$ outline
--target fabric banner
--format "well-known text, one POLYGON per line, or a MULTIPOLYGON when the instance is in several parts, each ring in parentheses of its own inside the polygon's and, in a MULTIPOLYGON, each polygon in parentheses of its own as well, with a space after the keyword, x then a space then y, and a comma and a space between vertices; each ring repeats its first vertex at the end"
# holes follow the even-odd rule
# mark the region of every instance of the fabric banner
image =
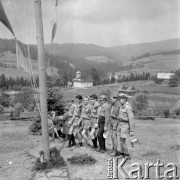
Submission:
POLYGON ((26 72, 30 73, 28 61, 28 59, 24 57, 23 53, 19 45, 18 44, 17 40, 16 43, 16 48, 17 62, 17 68, 26 72))
POLYGON ((11 33, 15 36, 14 32, 10 23, 4 10, 1 0, 0 1, 0 21, 8 28, 11 33))

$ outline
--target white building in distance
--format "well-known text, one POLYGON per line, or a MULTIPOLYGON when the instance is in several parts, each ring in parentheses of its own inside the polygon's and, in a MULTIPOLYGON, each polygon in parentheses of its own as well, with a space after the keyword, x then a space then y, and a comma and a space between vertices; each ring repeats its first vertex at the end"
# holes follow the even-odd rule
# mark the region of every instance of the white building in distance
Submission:
POLYGON ((76 72, 76 76, 73 80, 73 87, 83 88, 86 87, 92 87, 93 86, 93 82, 91 77, 89 76, 85 78, 82 78, 81 73, 82 72, 78 71, 76 72))
POLYGON ((157 79, 165 80, 169 80, 173 78, 172 77, 176 74, 175 73, 163 72, 158 72, 157 75, 157 79))

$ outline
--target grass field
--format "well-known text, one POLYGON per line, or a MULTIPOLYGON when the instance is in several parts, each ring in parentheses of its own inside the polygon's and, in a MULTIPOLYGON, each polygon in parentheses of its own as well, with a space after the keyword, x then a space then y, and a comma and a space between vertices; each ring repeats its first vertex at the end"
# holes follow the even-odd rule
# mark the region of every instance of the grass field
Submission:
MULTIPOLYGON (((132 82, 124 83, 125 84, 131 85, 134 84, 137 90, 142 91, 147 91, 149 96, 150 104, 154 106, 154 107, 159 106, 157 107, 161 106, 165 108, 169 108, 173 110, 179 108, 180 104, 180 103, 178 103, 180 100, 180 86, 174 87, 169 87, 168 85, 162 84, 156 84, 152 81, 136 81, 132 82)), ((112 93, 116 93, 121 85, 123 84, 119 83, 117 84, 112 84, 96 86, 89 88, 81 89, 77 88, 67 89, 62 89, 62 93, 63 93, 65 99, 74 99, 78 93, 84 96, 88 96, 94 93, 98 95, 102 92, 101 91, 109 89, 111 92, 112 93)))
MULTIPOLYGON (((25 180, 32 179, 33 173, 31 169, 33 165, 34 157, 37 157, 39 152, 42 147, 41 140, 41 136, 33 136, 29 134, 28 128, 32 122, 20 121, 0 121, 0 174, 1 180, 8 180, 12 179, 17 180, 25 180)), ((179 153, 180 155, 180 120, 164 119, 157 119, 154 121, 142 121, 136 120, 135 133, 139 140, 140 144, 138 147, 132 148, 129 141, 127 142, 132 156, 132 160, 127 162, 124 166, 125 171, 130 170, 131 164, 135 162, 143 165, 145 163, 149 162, 156 163, 158 158, 159 160, 166 165, 168 163, 175 163, 178 167, 178 174, 180 171, 179 165, 180 161, 179 153)), ((73 179, 77 177, 84 180, 91 179, 95 179, 102 180, 106 179, 107 171, 107 158, 109 158, 108 152, 104 154, 100 154, 95 152, 91 149, 83 147, 81 148, 65 148, 67 142, 63 143, 62 141, 57 140, 50 143, 51 147, 55 146, 61 149, 61 153, 65 160, 70 157, 77 154, 82 154, 86 153, 90 155, 96 159, 97 163, 90 166, 86 165, 82 166, 75 166, 68 163, 70 178, 73 179)), ((150 171, 150 179, 155 179, 155 170, 152 168, 150 171)), ((106 141, 107 149, 111 150, 111 142, 109 137, 106 141)), ((161 172, 165 172, 165 169, 161 167, 161 172)), ((121 176, 118 178, 122 179, 121 176)))

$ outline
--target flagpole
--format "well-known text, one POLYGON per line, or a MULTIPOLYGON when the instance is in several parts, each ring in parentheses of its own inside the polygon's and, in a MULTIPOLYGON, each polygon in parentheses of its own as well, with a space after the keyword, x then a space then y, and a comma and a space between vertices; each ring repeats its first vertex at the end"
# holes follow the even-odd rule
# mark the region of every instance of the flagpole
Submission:
POLYGON ((38 55, 39 73, 39 80, 40 98, 40 108, 42 131, 42 139, 43 149, 46 161, 47 160, 49 160, 50 151, 49 142, 48 124, 47 105, 47 94, 46 85, 45 66, 44 47, 43 27, 42 15, 41 0, 34 0, 35 8, 36 26, 37 39, 38 55))

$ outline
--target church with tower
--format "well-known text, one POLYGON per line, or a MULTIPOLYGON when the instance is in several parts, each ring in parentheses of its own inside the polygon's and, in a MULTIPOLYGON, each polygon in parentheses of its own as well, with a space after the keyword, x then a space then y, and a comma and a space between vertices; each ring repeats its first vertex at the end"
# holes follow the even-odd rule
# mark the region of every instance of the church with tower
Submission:
POLYGON ((73 87, 82 88, 88 87, 92 87, 93 86, 93 82, 91 77, 89 76, 85 77, 87 78, 82 78, 82 75, 80 71, 77 71, 76 74, 76 76, 73 80, 73 87))

